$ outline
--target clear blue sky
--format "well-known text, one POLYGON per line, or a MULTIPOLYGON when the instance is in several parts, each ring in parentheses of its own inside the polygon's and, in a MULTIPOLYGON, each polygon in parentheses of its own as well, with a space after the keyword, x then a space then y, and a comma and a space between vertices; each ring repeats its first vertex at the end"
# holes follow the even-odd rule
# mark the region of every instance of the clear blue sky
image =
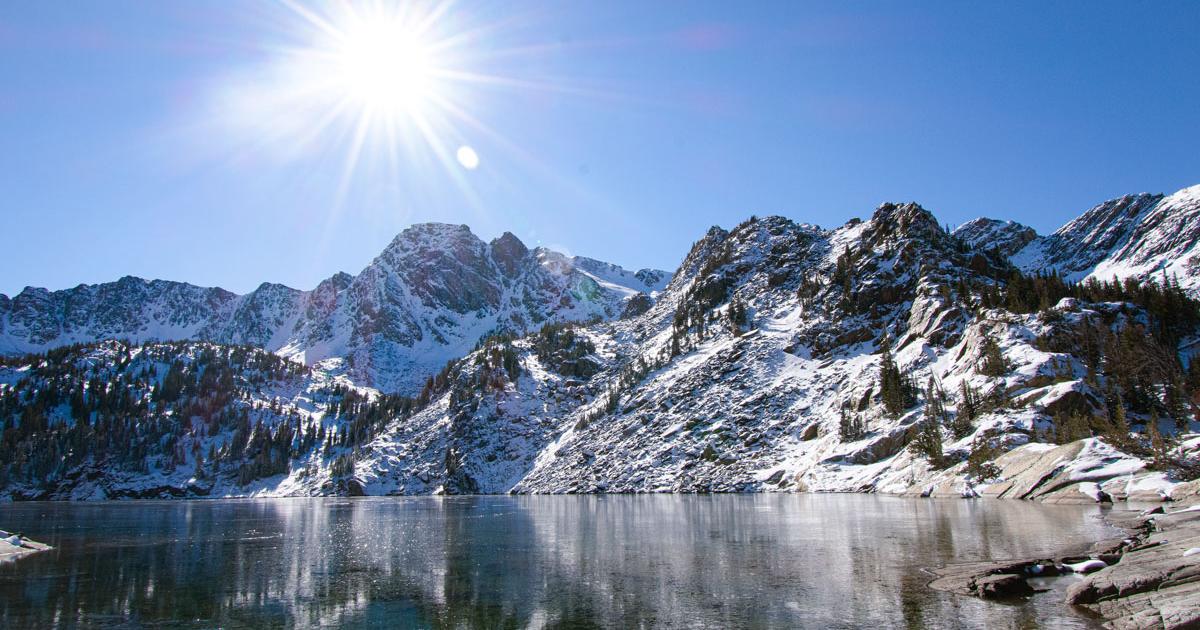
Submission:
POLYGON ((265 279, 307 289, 340 269, 356 274, 407 224, 424 221, 466 223, 487 240, 508 229, 525 240, 626 265, 671 269, 709 225, 731 226, 751 214, 775 214, 832 227, 887 200, 917 200, 952 225, 982 215, 1019 220, 1046 233, 1098 201, 1130 192, 1169 192, 1200 182, 1200 55, 1198 2, 922 3, 551 2, 458 3, 436 19, 436 36, 453 44, 426 56, 472 80, 445 80, 457 114, 431 108, 428 141, 401 115, 397 141, 376 124, 364 129, 363 148, 350 166, 356 120, 348 114, 322 119, 319 98, 306 102, 289 55, 313 42, 312 25, 293 9, 263 2, 112 2, 6 3, 0 10, 0 234, 5 252, 0 291, 12 295, 26 285, 61 288, 134 274, 248 291, 265 279), (466 170, 453 159, 458 146, 471 145, 479 156, 478 169, 466 170))

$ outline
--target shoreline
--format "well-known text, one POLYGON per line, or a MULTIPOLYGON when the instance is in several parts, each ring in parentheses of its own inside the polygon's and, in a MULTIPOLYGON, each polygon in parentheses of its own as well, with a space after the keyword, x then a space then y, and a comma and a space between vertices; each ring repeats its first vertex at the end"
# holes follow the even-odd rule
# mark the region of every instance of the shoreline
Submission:
POLYGON ((1169 510, 1165 505, 1141 512, 1129 510, 1115 510, 1106 515, 1106 521, 1130 534, 1115 551, 1118 555, 1117 562, 1102 570, 1091 573, 1067 591, 1067 604, 1086 607, 1108 619, 1109 626, 1120 630, 1163 627, 1168 628, 1200 628, 1200 503, 1169 510))
POLYGON ((1200 502, 1173 509, 1161 505, 1142 511, 1116 507, 1101 516, 1107 524, 1125 533, 1123 537, 1095 541, 1082 555, 1068 550, 1050 557, 1027 558, 997 562, 983 561, 949 565, 933 569, 934 578, 927 586, 940 591, 1000 601, 1030 596, 1040 592, 1030 585, 1029 578, 1053 577, 1075 573, 1084 575, 1081 580, 1067 588, 1064 605, 1082 608, 1104 619, 1104 627, 1119 630, 1141 630, 1153 628, 1200 628, 1200 502))

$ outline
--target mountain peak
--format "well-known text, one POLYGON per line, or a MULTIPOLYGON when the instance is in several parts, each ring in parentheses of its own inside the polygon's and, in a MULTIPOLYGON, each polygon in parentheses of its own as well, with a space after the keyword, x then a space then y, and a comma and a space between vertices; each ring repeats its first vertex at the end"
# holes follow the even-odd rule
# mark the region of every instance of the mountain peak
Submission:
POLYGON ((412 225, 399 233, 377 258, 372 267, 381 265, 392 270, 412 270, 424 276, 434 273, 441 273, 453 267, 466 266, 480 272, 487 256, 486 244, 465 225, 429 222, 412 225))
POLYGON ((398 246, 403 247, 415 244, 419 245, 436 246, 444 245, 464 239, 479 240, 466 224, 457 225, 437 222, 426 222, 411 225, 400 232, 388 247, 388 250, 398 246))
POLYGON ((1048 236, 1034 238, 1025 246, 1011 254, 1011 262, 1026 273, 1055 272, 1070 281, 1124 279, 1161 280, 1164 275, 1178 278, 1181 286, 1194 293, 1200 292, 1200 228, 1200 184, 1179 190, 1171 195, 1143 193, 1124 195, 1095 205, 1048 236))
POLYGON ((973 250, 984 250, 997 249, 1005 256, 1011 256, 1036 239, 1038 235, 1035 230, 1025 225, 1009 220, 1002 220, 980 217, 967 222, 955 229, 953 235, 964 241, 973 250))
POLYGON ((492 253, 492 257, 501 268, 507 276, 513 276, 520 268, 520 263, 529 255, 529 250, 521 240, 510 232, 506 231, 500 237, 493 239, 489 245, 492 253))
POLYGON ((915 202, 901 203, 886 202, 880 205, 876 210, 863 234, 863 241, 872 246, 877 246, 887 241, 899 241, 911 239, 920 239, 932 242, 946 236, 937 220, 931 213, 915 202))
POLYGON ((878 223, 890 221, 898 223, 903 228, 915 225, 931 224, 935 227, 939 225, 933 214, 915 202, 896 203, 892 202, 886 202, 879 205, 872 216, 872 220, 878 223))

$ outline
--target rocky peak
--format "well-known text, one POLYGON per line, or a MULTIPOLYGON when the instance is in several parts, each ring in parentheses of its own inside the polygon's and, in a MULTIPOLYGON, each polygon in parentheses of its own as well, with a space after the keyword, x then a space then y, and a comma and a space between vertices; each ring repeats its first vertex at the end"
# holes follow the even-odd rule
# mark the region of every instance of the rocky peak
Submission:
POLYGON ((931 213, 915 202, 899 204, 889 202, 882 204, 877 208, 863 233, 863 241, 874 247, 886 242, 913 239, 933 241, 943 238, 945 234, 937 220, 931 213))
POLYGON ((1200 241, 1200 185, 1196 185, 1163 198, 1151 209, 1141 215, 1140 220, 1120 254, 1129 255, 1143 251, 1152 256, 1156 254, 1165 254, 1173 250, 1190 250, 1200 241))
POLYGON ((995 249, 1005 256, 1011 256, 1037 238, 1037 234, 1032 228, 1016 222, 981 217, 963 224, 953 231, 953 235, 965 242, 970 249, 984 251, 995 249))
MULTIPOLYGON (((47 288, 26 286, 13 298, 14 302, 32 300, 46 300, 50 297, 50 292, 47 288)), ((81 285, 74 290, 76 290, 87 285, 81 285)))
POLYGON ((262 282, 251 294, 265 295, 291 294, 299 293, 298 290, 279 283, 271 282, 262 282))
POLYGON ((500 267, 507 276, 512 277, 519 271, 521 264, 529 254, 529 250, 520 239, 510 232, 505 231, 500 237, 493 239, 489 245, 493 259, 500 267))
POLYGON ((712 226, 701 239, 694 243, 677 270, 667 288, 668 291, 686 286, 705 263, 714 255, 718 255, 730 233, 719 226, 712 226))
MULTIPOLYGON (((465 225, 453 225, 441 223, 421 223, 403 230, 361 276, 370 278, 372 283, 390 292, 395 290, 387 278, 398 278, 429 308, 445 307, 456 313, 465 313, 495 306, 499 298, 494 268, 488 256, 487 245, 465 225)), ((392 298, 399 299, 399 293, 393 293, 392 298)))
POLYGON ((462 252, 481 250, 484 244, 466 225, 457 225, 429 222, 410 226, 397 235, 380 256, 385 257, 403 258, 415 253, 419 254, 431 251, 438 251, 454 254, 462 252))
POLYGON ((1114 276, 1135 276, 1144 280, 1153 277, 1159 281, 1165 275, 1194 293, 1200 293, 1200 186, 1193 186, 1161 199, 1151 207, 1139 213, 1137 222, 1122 245, 1103 261, 1097 264, 1092 274, 1101 279, 1114 276))
POLYGON ((344 272, 338 272, 321 283, 323 285, 328 285, 336 291, 340 291, 350 286, 354 278, 351 274, 344 272))

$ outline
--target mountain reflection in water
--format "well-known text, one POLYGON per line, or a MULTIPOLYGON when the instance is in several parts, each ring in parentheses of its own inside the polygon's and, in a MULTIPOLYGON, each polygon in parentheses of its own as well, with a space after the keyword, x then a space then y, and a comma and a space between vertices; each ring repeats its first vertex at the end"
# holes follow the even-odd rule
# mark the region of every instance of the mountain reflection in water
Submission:
POLYGON ((1096 623, 1064 607, 1060 590, 1018 604, 998 604, 931 591, 925 568, 949 562, 1055 553, 1112 534, 1096 517, 1098 508, 981 500, 920 500, 861 495, 645 495, 637 496, 423 497, 100 503, 35 503, 0 505, 0 526, 53 545, 56 549, 0 566, 0 626, 11 628, 63 626, 536 628, 641 627, 840 628, 865 627, 1093 627, 1096 623))

